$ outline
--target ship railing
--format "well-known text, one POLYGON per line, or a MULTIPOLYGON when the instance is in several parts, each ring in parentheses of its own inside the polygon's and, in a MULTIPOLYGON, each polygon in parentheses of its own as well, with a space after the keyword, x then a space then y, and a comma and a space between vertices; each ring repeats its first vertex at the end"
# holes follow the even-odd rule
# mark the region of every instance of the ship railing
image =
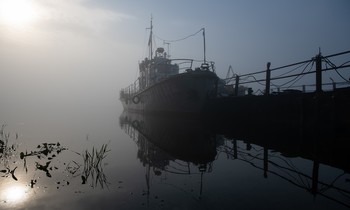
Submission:
POLYGON ((182 58, 177 58, 179 59, 172 59, 161 61, 154 65, 158 65, 166 63, 164 62, 169 62, 169 60, 171 64, 175 64, 178 65, 179 69, 179 73, 185 73, 191 70, 199 69, 202 70, 206 70, 210 71, 215 72, 215 63, 212 61, 203 62, 203 60, 199 60, 182 58))
MULTIPOLYGON (((159 62, 155 65, 165 64, 163 63, 171 61, 171 64, 175 64, 178 65, 179 69, 179 74, 190 72, 196 70, 203 70, 215 72, 215 63, 211 61, 203 63, 203 61, 201 60, 187 59, 179 58, 181 59, 175 59, 165 60, 161 62, 159 62)), ((132 98, 136 95, 141 91, 140 83, 139 78, 135 80, 136 81, 120 91, 120 98, 128 99, 132 98)))
POLYGON ((232 95, 239 96, 239 90, 243 87, 247 90, 245 94, 252 95, 266 95, 293 92, 299 92, 303 93, 310 92, 319 92, 335 90, 339 88, 350 87, 350 70, 350 59, 349 55, 350 51, 346 51, 344 52, 338 53, 326 56, 322 56, 321 53, 310 59, 304 61, 298 62, 283 66, 272 68, 270 68, 272 63, 268 62, 265 70, 244 74, 236 74, 232 71, 232 76, 227 75, 226 79, 224 79, 226 86, 230 86, 233 92, 232 95), (254 87, 256 91, 252 91, 254 87))
POLYGON ((120 91, 120 98, 129 99, 129 98, 133 98, 140 90, 139 81, 139 77, 135 82, 120 91))
POLYGON ((171 59, 171 62, 178 65, 179 67, 179 73, 186 73, 190 71, 197 70, 206 70, 210 71, 215 72, 215 64, 213 61, 205 62, 205 64, 202 60, 188 59, 183 59, 179 58, 181 59, 171 59))
MULTIPOLYGON (((139 83, 139 77, 135 82, 125 88, 123 88, 120 92, 120 98, 127 99, 129 99, 133 98, 136 94, 140 92, 141 90, 139 83)), ((179 67, 179 73, 184 72, 189 69, 192 69, 193 64, 195 60, 191 59, 171 59, 170 62, 173 64, 177 64, 179 67)), ((165 60, 153 65, 158 65, 163 64, 170 61, 169 60, 165 60)))

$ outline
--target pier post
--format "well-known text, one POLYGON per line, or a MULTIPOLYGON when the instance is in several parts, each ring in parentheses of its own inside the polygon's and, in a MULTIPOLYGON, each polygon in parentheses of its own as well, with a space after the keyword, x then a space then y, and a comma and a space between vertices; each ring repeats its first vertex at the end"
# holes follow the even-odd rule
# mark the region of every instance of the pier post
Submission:
POLYGON ((270 93, 270 80, 271 74, 270 67, 271 63, 269 61, 267 64, 266 76, 266 80, 265 95, 267 95, 267 97, 270 93))
POLYGON ((320 52, 315 58, 316 66, 316 92, 318 93, 322 92, 322 57, 320 52))
POLYGON ((318 190, 318 186, 319 172, 319 162, 316 160, 314 160, 313 165, 312 178, 312 182, 311 191, 313 195, 316 195, 318 190))
POLYGON ((239 90, 239 75, 236 75, 235 82, 235 96, 238 96, 239 90))
POLYGON ((264 178, 267 178, 268 166, 268 148, 266 147, 262 148, 264 149, 263 152, 263 162, 264 168, 263 166, 264 174, 264 178))
POLYGON ((233 139, 233 147, 234 155, 234 159, 237 159, 238 157, 237 141, 236 139, 233 139))

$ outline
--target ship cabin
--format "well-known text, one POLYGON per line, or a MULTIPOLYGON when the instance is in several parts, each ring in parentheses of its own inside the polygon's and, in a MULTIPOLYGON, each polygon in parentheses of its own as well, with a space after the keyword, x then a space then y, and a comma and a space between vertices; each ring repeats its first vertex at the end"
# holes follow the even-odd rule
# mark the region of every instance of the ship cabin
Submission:
POLYGON ((142 90, 167 78, 174 75, 179 74, 179 66, 176 64, 172 64, 170 59, 169 59, 167 54, 164 50, 164 48, 157 48, 156 52, 155 53, 155 57, 152 59, 145 58, 139 65, 140 76, 139 77, 139 86, 141 90, 142 90))

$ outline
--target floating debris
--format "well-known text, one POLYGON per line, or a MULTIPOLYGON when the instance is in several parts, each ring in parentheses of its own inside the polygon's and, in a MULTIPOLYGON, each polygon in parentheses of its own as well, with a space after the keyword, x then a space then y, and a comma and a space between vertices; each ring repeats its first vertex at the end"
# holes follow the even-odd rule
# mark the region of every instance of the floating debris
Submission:
POLYGON ((32 189, 37 182, 36 178, 35 180, 31 180, 30 182, 30 186, 32 189))

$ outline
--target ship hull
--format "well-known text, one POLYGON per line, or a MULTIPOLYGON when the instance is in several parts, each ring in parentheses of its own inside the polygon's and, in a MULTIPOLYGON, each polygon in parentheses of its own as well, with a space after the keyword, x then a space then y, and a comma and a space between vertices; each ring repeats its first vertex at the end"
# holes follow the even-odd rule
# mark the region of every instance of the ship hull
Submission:
POLYGON ((129 111, 153 113, 161 112, 172 113, 201 113, 209 99, 216 96, 218 78, 215 73, 208 71, 194 71, 186 73, 180 74, 168 78, 137 93, 122 97, 121 96, 121 101, 125 110, 129 111))

